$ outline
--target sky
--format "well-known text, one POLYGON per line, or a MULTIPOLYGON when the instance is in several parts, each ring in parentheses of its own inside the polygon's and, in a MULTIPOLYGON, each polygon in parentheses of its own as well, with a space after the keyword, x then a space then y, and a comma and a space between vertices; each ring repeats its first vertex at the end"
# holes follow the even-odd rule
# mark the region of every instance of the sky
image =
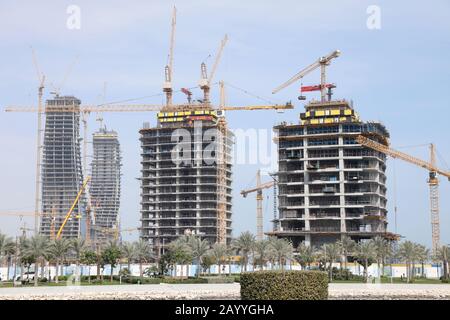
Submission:
MULTIPOLYGON (((276 147, 270 141, 271 127, 282 121, 297 123, 304 104, 297 100, 300 81, 272 96, 272 90, 318 58, 336 49, 343 53, 327 69, 328 80, 336 84, 335 97, 350 100, 363 120, 381 121, 390 130, 392 147, 424 159, 429 159, 428 143, 434 142, 440 155, 439 165, 446 170, 450 162, 448 89, 450 81, 450 62, 448 58, 450 47, 450 2, 437 0, 427 5, 409 1, 326 1, 96 1, 0 1, 0 106, 36 106, 38 81, 30 47, 34 47, 40 71, 46 75, 45 98, 52 98, 50 92, 59 87, 61 94, 75 95, 85 104, 121 101, 125 103, 163 103, 162 86, 168 51, 172 7, 177 6, 177 25, 175 46, 173 83, 175 90, 185 87, 197 87, 200 74, 200 64, 205 60, 210 68, 220 41, 226 33, 229 38, 214 79, 226 81, 227 105, 246 105, 293 102, 296 108, 280 114, 274 111, 239 111, 227 113, 227 121, 232 129, 259 130, 268 136, 260 135, 259 146, 276 147), (68 10, 72 4, 80 9, 79 28, 73 28, 73 11, 68 10)), ((36 113, 7 113, 0 111, 0 212, 19 211, 34 211, 36 147, 36 113)), ((401 161, 389 159, 387 172, 389 229, 411 240, 431 246, 431 233, 427 171, 401 161), (395 204, 398 210, 396 227, 393 212, 395 204)), ((140 161, 139 130, 144 122, 156 123, 155 113, 113 113, 103 115, 105 125, 119 133, 123 157, 121 221, 123 228, 139 226, 139 189, 140 161)), ((256 231, 256 201, 253 194, 243 199, 238 192, 253 185, 258 167, 267 172, 276 168, 276 157, 270 157, 271 164, 261 158, 259 163, 235 165, 233 175, 233 234, 237 235, 243 231, 256 231)), ((450 183, 444 178, 440 178, 441 243, 450 243, 450 183)), ((12 236, 19 234, 19 226, 33 227, 33 218, 0 216, 0 230, 12 236)), ((264 231, 270 231, 273 212, 273 193, 268 189, 265 193, 264 214, 264 231)), ((320 76, 318 70, 301 80, 305 85, 318 84, 320 76)), ((89 122, 90 133, 97 129, 96 114, 91 114, 89 122)), ((179 104, 186 99, 181 93, 175 93, 174 101, 179 104)), ((218 102, 218 90, 216 85, 212 90, 212 100, 218 102)), ((138 238, 135 234, 123 234, 126 240, 138 238)), ((247 152, 254 155, 259 147, 253 146, 247 152)), ((200 89, 193 89, 194 97, 200 97, 200 89)), ((309 93, 308 98, 318 98, 317 93, 309 93)), ((262 181, 269 181, 271 177, 264 175, 262 181)))

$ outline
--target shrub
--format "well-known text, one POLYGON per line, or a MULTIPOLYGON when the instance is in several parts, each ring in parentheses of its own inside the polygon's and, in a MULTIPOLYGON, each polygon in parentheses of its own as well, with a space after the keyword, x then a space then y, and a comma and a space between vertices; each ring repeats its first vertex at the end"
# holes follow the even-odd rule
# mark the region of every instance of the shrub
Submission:
POLYGON ((241 292, 241 299, 246 300, 323 300, 328 298, 328 276, 326 272, 312 271, 256 271, 258 272, 244 273, 240 276, 241 292))
POLYGON ((333 268, 333 280, 342 280, 359 281, 364 282, 364 277, 362 276, 353 274, 351 271, 347 270, 340 270, 336 268, 333 268))
POLYGON ((204 278, 197 278, 179 279, 167 278, 163 280, 164 283, 175 284, 199 284, 208 283, 208 280, 204 278))
POLYGON ((234 281, 234 277, 228 277, 220 276, 222 277, 214 276, 212 277, 204 277, 202 278, 207 280, 207 283, 233 283, 234 281))

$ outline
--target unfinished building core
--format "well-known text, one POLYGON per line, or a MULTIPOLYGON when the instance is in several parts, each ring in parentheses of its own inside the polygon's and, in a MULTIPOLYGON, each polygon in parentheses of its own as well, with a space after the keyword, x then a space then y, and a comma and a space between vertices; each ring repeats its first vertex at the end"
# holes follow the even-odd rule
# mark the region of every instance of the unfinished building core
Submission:
POLYGON ((277 221, 277 229, 271 234, 291 240, 295 247, 302 242, 316 247, 339 240, 344 234, 357 241, 372 238, 378 235, 388 238, 395 236, 386 231, 387 226, 386 193, 386 155, 362 146, 355 141, 355 137, 362 134, 387 146, 389 133, 382 124, 374 122, 362 122, 353 108, 346 100, 341 101, 311 102, 305 106, 306 112, 300 114, 300 124, 292 124, 282 123, 274 128, 277 133, 277 139, 279 159, 279 217, 277 221))
MULTIPOLYGON (((55 96, 54 99, 47 100, 45 112, 45 124, 42 159, 42 215, 40 221, 39 234, 53 238, 61 226, 79 191, 83 182, 80 145, 79 128, 80 117, 79 116, 80 100, 72 96, 55 96)), ((77 238, 81 232, 81 219, 85 203, 82 198, 74 207, 73 214, 69 219, 62 232, 61 237, 66 238, 77 238)))
POLYGON ((231 242, 231 224, 232 208, 231 183, 232 179, 231 164, 231 150, 234 136, 228 129, 220 112, 207 107, 199 109, 187 107, 183 110, 157 113, 157 127, 151 128, 146 123, 140 131, 140 138, 142 150, 141 205, 141 238, 148 241, 157 255, 163 254, 169 243, 185 234, 193 234, 212 243, 218 242, 227 243, 231 242), (222 161, 216 161, 221 152, 216 152, 216 148, 224 151, 222 161), (225 132, 222 136, 217 132, 225 132))
POLYGON ((119 233, 119 216, 121 184, 121 159, 120 146, 117 133, 111 130, 106 130, 106 128, 101 128, 93 134, 93 158, 91 164, 92 175, 90 189, 91 202, 92 232, 92 237, 97 244, 107 243, 108 241, 116 239, 119 233))

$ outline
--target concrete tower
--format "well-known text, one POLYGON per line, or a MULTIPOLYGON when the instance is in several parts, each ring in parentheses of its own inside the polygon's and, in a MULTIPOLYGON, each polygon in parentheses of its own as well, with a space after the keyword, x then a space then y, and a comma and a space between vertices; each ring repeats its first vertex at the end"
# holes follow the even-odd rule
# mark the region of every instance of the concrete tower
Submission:
MULTIPOLYGON (((83 182, 80 145, 79 128, 80 121, 79 112, 80 100, 72 96, 57 96, 53 99, 47 100, 45 115, 45 125, 43 147, 42 172, 42 209, 43 215, 40 221, 39 234, 53 238, 62 224, 65 217, 77 195, 83 182)), ((80 202, 74 207, 73 214, 63 229, 62 238, 75 238, 81 235, 81 217, 83 213, 85 201, 83 197, 80 202)))
POLYGON ((162 254, 169 243, 184 234, 193 234, 212 243, 216 242, 218 238, 219 189, 224 189, 226 217, 224 223, 226 231, 225 240, 228 244, 231 240, 231 198, 231 184, 232 180, 231 165, 231 149, 233 141, 233 137, 230 131, 226 128, 225 145, 225 171, 221 180, 215 152, 209 152, 215 148, 214 136, 217 132, 219 119, 218 112, 207 107, 203 109, 190 107, 178 112, 159 112, 157 127, 150 128, 148 124, 144 124, 144 128, 140 130, 142 151, 141 204, 141 238, 147 240, 153 247, 156 254, 162 254))
POLYGON ((119 213, 121 188, 121 159, 120 146, 117 133, 114 131, 109 131, 104 128, 102 128, 93 134, 93 157, 91 165, 92 176, 90 188, 91 204, 92 232, 93 230, 92 238, 98 243, 104 243, 114 239, 120 233, 119 229, 120 225, 119 213))
POLYGON ((305 106, 306 112, 301 114, 299 124, 283 124, 276 126, 279 158, 279 210, 278 229, 270 234, 292 240, 295 247, 301 242, 317 247, 329 242, 333 242, 348 234, 353 240, 368 239, 380 235, 387 238, 396 236, 387 232, 386 187, 386 158, 385 154, 363 147, 355 142, 355 137, 360 134, 366 135, 386 145, 389 133, 381 123, 361 121, 352 106, 345 100, 340 101, 311 102, 305 106))

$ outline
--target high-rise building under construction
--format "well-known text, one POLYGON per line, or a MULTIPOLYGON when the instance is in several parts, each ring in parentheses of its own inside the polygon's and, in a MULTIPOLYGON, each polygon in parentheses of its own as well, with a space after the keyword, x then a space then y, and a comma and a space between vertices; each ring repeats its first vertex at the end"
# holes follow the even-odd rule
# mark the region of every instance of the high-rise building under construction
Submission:
POLYGON ((121 159, 120 146, 117 133, 111 130, 106 130, 106 128, 101 128, 93 134, 93 158, 91 164, 91 182, 90 186, 92 229, 92 238, 98 243, 104 243, 115 239, 120 232, 119 227, 119 216, 121 185, 121 159))
POLYGON ((141 199, 141 238, 150 242, 156 254, 162 254, 170 242, 185 234, 193 234, 212 243, 219 242, 231 242, 231 217, 232 213, 231 194, 231 151, 233 140, 232 133, 227 129, 220 112, 207 107, 188 107, 184 109, 158 113, 158 126, 151 128, 148 123, 140 130, 142 154, 141 199), (218 150, 224 150, 221 157, 218 150), (221 158, 225 161, 215 161, 221 158))
POLYGON ((373 238, 378 235, 388 238, 396 235, 387 232, 386 187, 386 155, 362 146, 355 141, 355 137, 362 134, 385 145, 388 144, 389 133, 381 123, 361 121, 351 104, 344 100, 336 101, 310 102, 305 107, 306 111, 300 115, 300 124, 282 123, 274 128, 277 133, 277 139, 279 159, 278 181, 279 187, 279 215, 276 229, 271 234, 291 240, 295 246, 302 242, 316 247, 326 243, 335 241, 346 235, 356 240, 373 238))
MULTIPOLYGON (((53 238, 61 226, 83 183, 79 130, 80 118, 79 114, 80 100, 72 96, 56 96, 52 99, 48 100, 45 111, 45 123, 42 159, 42 215, 40 221, 39 234, 53 238)), ((67 222, 61 234, 62 238, 77 238, 81 232, 81 217, 83 213, 85 201, 81 199, 74 207, 73 214, 67 222)))

